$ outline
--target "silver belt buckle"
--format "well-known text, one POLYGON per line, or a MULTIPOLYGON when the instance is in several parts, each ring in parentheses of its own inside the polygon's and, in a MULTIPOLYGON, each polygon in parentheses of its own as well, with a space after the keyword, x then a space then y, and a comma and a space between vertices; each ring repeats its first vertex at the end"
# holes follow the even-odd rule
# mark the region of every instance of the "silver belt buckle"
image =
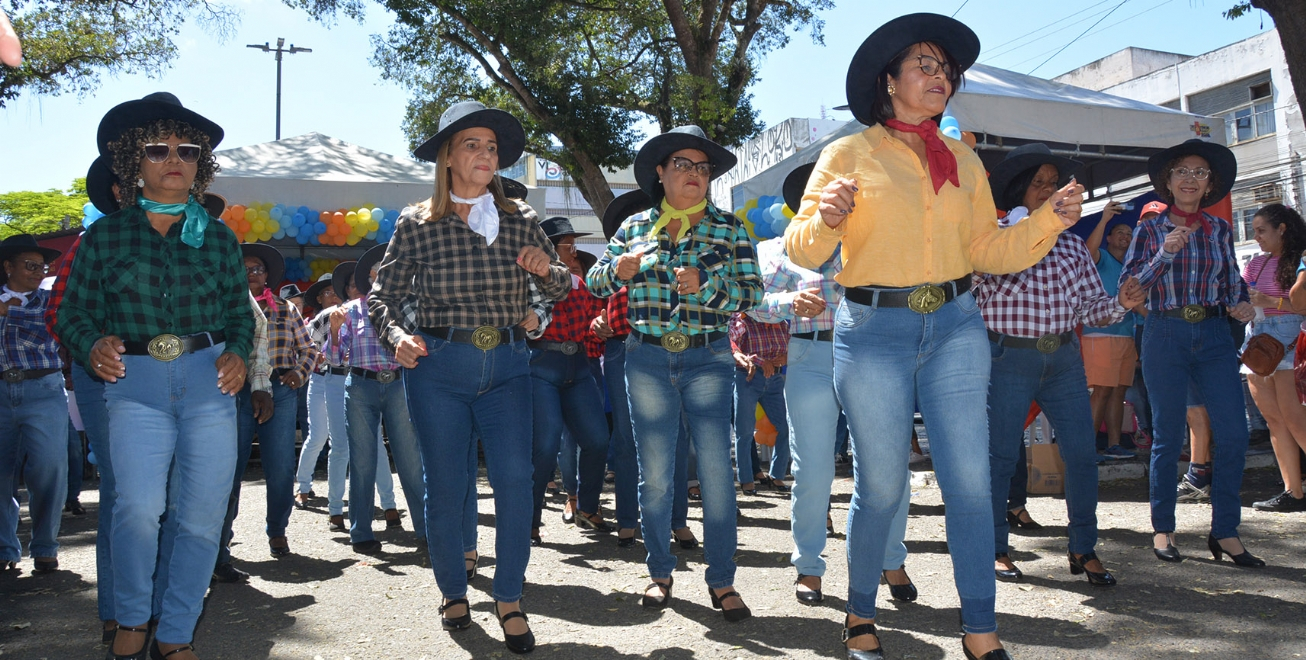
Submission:
POLYGON ((579 350, 579 344, 574 341, 566 341, 562 343, 560 351, 567 356, 575 355, 579 350))
POLYGON ((392 382, 397 379, 397 370, 381 370, 377 372, 377 380, 384 385, 392 382))
POLYGON ((22 369, 14 368, 3 371, 3 377, 4 381, 13 384, 19 383, 25 381, 25 375, 22 369))

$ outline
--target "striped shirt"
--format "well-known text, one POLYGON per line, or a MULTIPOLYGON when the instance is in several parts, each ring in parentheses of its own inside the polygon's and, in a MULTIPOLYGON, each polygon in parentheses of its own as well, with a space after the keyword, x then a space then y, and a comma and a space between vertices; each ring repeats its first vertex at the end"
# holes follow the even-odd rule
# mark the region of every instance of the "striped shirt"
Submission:
POLYGON ((624 221, 613 237, 604 253, 588 274, 587 282, 592 293, 601 297, 613 296, 624 285, 628 291, 628 319, 633 329, 656 337, 676 330, 691 335, 725 330, 732 313, 746 311, 762 300, 762 286, 752 243, 739 219, 708 204, 703 218, 675 244, 666 232, 658 232, 652 266, 640 271, 629 281, 618 280, 615 274, 616 258, 626 253, 628 246, 652 241, 652 230, 661 212, 656 208, 631 216, 624 221), (701 272, 699 293, 682 296, 676 292, 674 268, 695 267, 701 272))
POLYGON ((1277 271, 1280 259, 1276 256, 1271 256, 1267 254, 1259 254, 1252 257, 1244 269, 1242 275, 1244 280, 1248 286, 1271 298, 1280 298, 1285 299, 1285 305, 1289 309, 1280 309, 1273 306, 1264 308, 1265 315, 1275 315, 1296 314, 1291 309, 1291 305, 1286 305, 1289 292, 1280 285, 1277 279, 1277 271))
POLYGON ((346 364, 372 371, 395 370, 400 367, 391 350, 383 345, 379 340, 367 313, 367 296, 349 301, 341 305, 346 314, 346 321, 342 324, 338 333, 328 347, 328 355, 333 364, 346 364))
MULTIPOLYGON (((63 366, 58 354, 58 344, 44 322, 50 295, 49 291, 38 289, 27 294, 28 300, 24 305, 8 306, 5 316, 0 316, 0 349, 0 370, 17 369, 26 370, 59 369, 63 366)), ((0 469, 11 469, 11 465, 0 469)))
POLYGON ((815 271, 797 265, 785 254, 784 237, 759 242, 757 250, 765 293, 761 303, 747 312, 755 319, 767 323, 790 322, 790 333, 797 334, 834 329, 834 313, 844 294, 844 288, 834 279, 842 269, 841 249, 837 248, 833 255, 815 271), (820 289, 820 295, 826 303, 825 311, 815 317, 809 318, 793 313, 793 302, 798 292, 810 289, 820 289))
POLYGON ((1200 227, 1189 235, 1187 245, 1176 254, 1170 254, 1163 249, 1166 236, 1175 228, 1167 212, 1139 224, 1126 257, 1121 282, 1135 276, 1148 293, 1147 305, 1148 311, 1161 311, 1180 308, 1190 304, 1233 307, 1240 303, 1250 301, 1247 286, 1240 276, 1229 223, 1223 219, 1204 213, 1212 231, 1200 227))

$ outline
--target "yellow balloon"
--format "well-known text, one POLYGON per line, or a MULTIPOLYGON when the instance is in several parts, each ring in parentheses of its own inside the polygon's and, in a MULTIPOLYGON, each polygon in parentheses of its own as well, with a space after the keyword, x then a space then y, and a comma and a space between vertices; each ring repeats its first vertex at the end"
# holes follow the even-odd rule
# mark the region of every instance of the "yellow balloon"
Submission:
POLYGON ((371 213, 370 209, 366 208, 360 208, 357 212, 357 216, 360 221, 367 222, 371 221, 371 213))
POLYGON ((352 246, 357 245, 361 239, 360 235, 355 234, 349 236, 346 241, 347 245, 352 246))

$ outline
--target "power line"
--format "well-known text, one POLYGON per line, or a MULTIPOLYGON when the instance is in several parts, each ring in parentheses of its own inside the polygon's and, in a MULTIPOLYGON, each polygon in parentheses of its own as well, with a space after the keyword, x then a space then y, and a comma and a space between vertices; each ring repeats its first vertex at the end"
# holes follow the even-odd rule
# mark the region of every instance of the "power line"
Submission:
POLYGON ((1122 0, 1121 2, 1090 26, 1082 33, 1074 39, 1067 43, 1060 49, 1045 61, 1028 72, 1027 75, 1032 75, 1036 71, 1058 55, 1085 35, 1130 0, 1122 0))
POLYGON ((962 4, 958 8, 951 16, 955 18, 956 15, 968 4, 969 0, 964 0, 962 4))
MULTIPOLYGON (((1174 1, 1175 0, 1161 0, 1163 1, 1149 8, 1093 31, 1083 36, 1094 36, 1110 29, 1114 27, 1130 21, 1137 17, 1155 10, 1174 1)), ((1029 62, 1037 59, 1049 53, 1053 52, 1056 48, 1043 51, 1017 63, 1006 68, 1013 70, 1029 62)))
POLYGON ((1084 15, 1087 11, 1108 3, 1113 0, 1102 0, 1097 3, 1071 13, 1041 27, 1013 38, 994 52, 988 53, 984 59, 984 63, 991 62, 994 58, 1006 55, 1048 38, 1056 33, 1045 35, 1024 43, 1019 43, 1024 39, 1064 22, 1078 17, 1087 18, 1094 14, 1084 15))

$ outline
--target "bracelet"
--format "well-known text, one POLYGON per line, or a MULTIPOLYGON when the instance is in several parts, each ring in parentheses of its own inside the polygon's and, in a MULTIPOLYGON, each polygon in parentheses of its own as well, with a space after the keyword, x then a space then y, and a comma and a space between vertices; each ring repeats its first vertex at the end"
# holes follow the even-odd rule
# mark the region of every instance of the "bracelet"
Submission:
POLYGON ((1278 300, 1278 304, 1276 308, 1276 309, 1281 311, 1284 300, 1284 298, 1279 298, 1278 300))

